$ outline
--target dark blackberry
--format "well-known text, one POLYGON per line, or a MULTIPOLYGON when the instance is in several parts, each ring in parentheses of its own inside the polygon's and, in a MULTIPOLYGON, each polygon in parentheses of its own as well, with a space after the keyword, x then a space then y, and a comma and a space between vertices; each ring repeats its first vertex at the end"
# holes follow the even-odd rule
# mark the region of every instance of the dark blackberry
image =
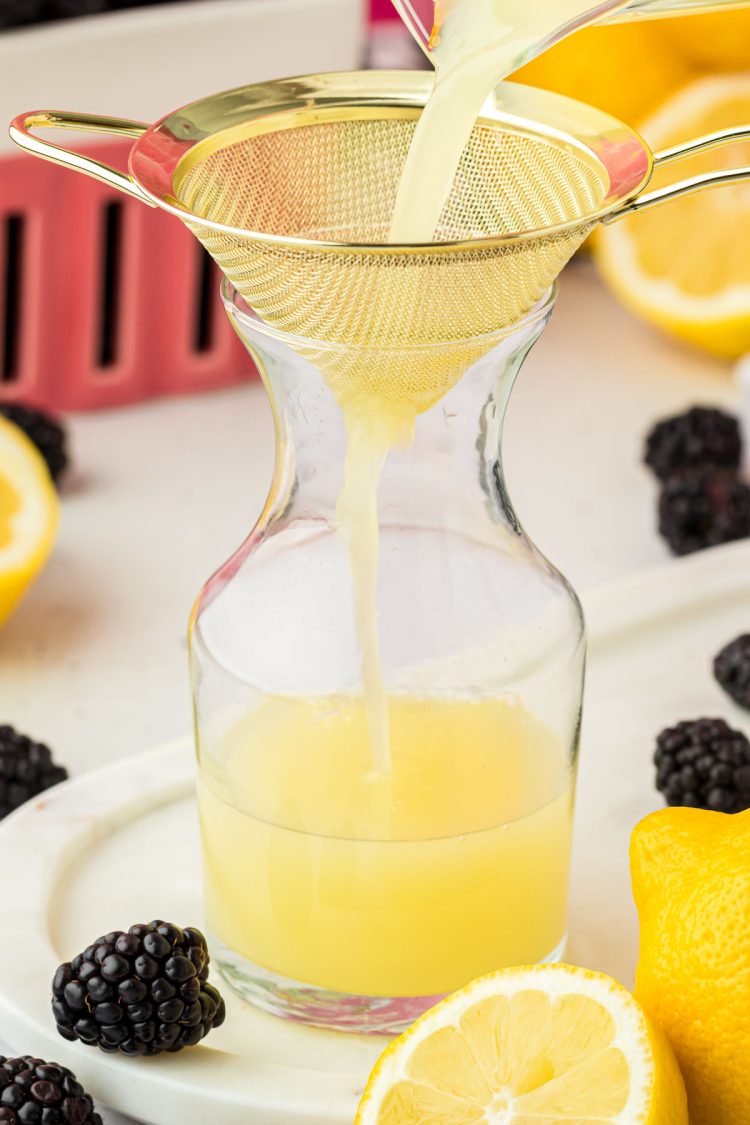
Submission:
POLYGON ((716 680, 733 700, 741 706, 750 710, 750 634, 743 634, 722 649, 714 661, 714 672, 716 680))
POLYGON ((145 925, 133 925, 127 933, 116 931, 96 940, 83 953, 58 968, 54 978, 52 1008, 60 1035, 69 1040, 78 1040, 109 1053, 120 1052, 130 1056, 155 1055, 165 1051, 174 1052, 196 1044, 225 1020, 225 1004, 217 989, 208 983, 209 956, 204 936, 195 928, 184 929, 158 920, 145 925))
POLYGON ((66 19, 99 14, 110 10, 113 6, 110 0, 52 0, 52 3, 48 1, 49 18, 56 19, 66 19))
POLYGON ((0 820, 35 796, 68 778, 66 769, 53 763, 50 749, 44 744, 36 742, 29 737, 17 732, 11 725, 0 725, 0 820))
POLYGON ((0 415, 21 428, 39 450, 46 462, 53 481, 57 484, 68 465, 68 456, 66 447, 67 437, 65 429, 57 419, 46 413, 28 406, 15 403, 0 403, 0 415))
POLYGON ((0 1056, 0 1125, 98 1125, 102 1125, 102 1118, 95 1110, 92 1100, 71 1071, 55 1063, 47 1063, 37 1058, 27 1057, 11 1059, 0 1056))
POLYGON ((0 29, 12 28, 51 21, 98 14, 112 10, 149 6, 158 3, 163 3, 165 0, 0 0, 0 29))
POLYGON ((742 455, 742 441, 738 419, 718 409, 701 407, 694 407, 685 413, 657 423, 647 437, 644 458, 645 462, 661 480, 665 480, 677 470, 693 466, 706 465, 735 470, 739 468, 742 455))
POLYGON ((663 485, 659 503, 659 530, 675 555, 685 555, 713 546, 750 536, 750 488, 729 471, 707 467, 682 469, 671 476, 663 485))
POLYGON ((36 23, 46 19, 45 10, 47 0, 3 0, 0 4, 0 29, 7 29, 36 23))
POLYGON ((670 806, 694 807, 726 813, 738 813, 750 807, 750 743, 744 734, 731 728, 722 719, 704 719, 685 721, 663 731, 658 737, 654 761, 657 770, 656 785, 670 806))

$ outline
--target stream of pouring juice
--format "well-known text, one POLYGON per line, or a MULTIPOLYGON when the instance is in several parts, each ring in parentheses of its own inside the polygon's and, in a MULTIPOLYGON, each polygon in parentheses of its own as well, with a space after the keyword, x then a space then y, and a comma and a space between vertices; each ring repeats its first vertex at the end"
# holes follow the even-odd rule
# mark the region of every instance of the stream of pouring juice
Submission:
POLYGON ((354 596, 356 624, 361 656, 362 689, 371 751, 370 767, 382 776, 388 775, 392 767, 390 750, 388 700, 382 668, 379 639, 377 607, 377 577, 379 557, 378 490, 381 473, 389 451, 397 444, 408 444, 413 434, 413 421, 410 413, 392 416, 384 410, 362 411, 361 406, 356 412, 344 409, 348 436, 348 449, 345 464, 345 482, 338 501, 336 515, 339 528, 346 538, 354 596))
MULTIPOLYGON (((484 102, 498 82, 560 34, 562 30, 589 22, 625 6, 629 0, 600 0, 595 4, 581 0, 436 0, 433 60, 436 66, 436 86, 420 118, 401 179, 389 236, 393 243, 430 243, 433 239, 465 146, 484 102)), ((378 553, 377 496, 380 473, 391 448, 410 439, 416 414, 406 395, 394 416, 393 403, 370 400, 369 409, 353 411, 342 401, 349 439, 345 484, 337 511, 340 527, 347 538, 362 662, 362 684, 371 742, 373 768, 383 773, 391 769, 387 697, 380 659, 376 599, 378 553)), ((395 0, 403 12, 403 0, 395 0)))
MULTIPOLYGON (((567 27, 586 23, 624 6, 629 0, 600 0, 595 4, 581 0, 436 0, 433 60, 436 66, 436 85, 419 121, 401 179, 390 234, 393 243, 431 243, 465 146, 485 100, 498 82, 567 27)), ((380 474, 391 448, 411 439, 416 412, 406 393, 398 404, 372 398, 364 410, 360 401, 355 411, 342 401, 349 439, 345 483, 337 511, 338 523, 347 540, 362 661, 362 685, 371 743, 373 768, 386 774, 391 767, 388 706, 379 648, 376 596, 378 557, 377 497, 380 474)), ((402 13, 404 0, 395 0, 402 13)))
MULTIPOLYGON (((421 116, 401 178, 390 234, 392 243, 432 243, 444 205, 448 199, 461 156, 486 99, 498 83, 555 40, 564 30, 596 21, 604 11, 613 11, 625 6, 629 0, 519 0, 436 0, 431 57, 436 69, 434 90, 421 116)), ((404 0, 394 1, 404 16, 404 0)))
POLYGON ((568 748, 520 706, 507 701, 390 697, 392 769, 388 775, 373 773, 366 717, 361 699, 266 699, 230 735, 220 754, 220 770, 203 769, 198 792, 205 853, 207 913, 211 933, 225 946, 267 970, 321 988, 361 996, 430 997, 458 988, 474 977, 503 966, 545 959, 558 950, 565 935, 572 812, 572 784, 568 748))

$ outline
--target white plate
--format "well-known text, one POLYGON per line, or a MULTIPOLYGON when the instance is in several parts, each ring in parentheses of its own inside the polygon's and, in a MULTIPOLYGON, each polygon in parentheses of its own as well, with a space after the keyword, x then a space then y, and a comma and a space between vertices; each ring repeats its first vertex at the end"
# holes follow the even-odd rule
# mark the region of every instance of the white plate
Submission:
MULTIPOLYGON (((161 915, 188 924, 201 916, 199 851, 192 793, 192 757, 189 745, 180 742, 92 773, 56 789, 6 820, 0 828, 0 900, 4 917, 0 931, 0 1035, 19 1050, 55 1059, 73 1068, 87 1087, 106 1104, 156 1125, 204 1125, 211 1120, 226 1125, 351 1125, 360 1090, 384 1042, 302 1028, 259 1013, 229 995, 227 1023, 196 1050, 145 1061, 114 1057, 62 1040, 55 1031, 49 1007, 49 983, 57 964, 81 950, 97 933, 161 915)), ((706 553, 621 582, 588 598, 591 659, 580 786, 569 959, 610 973, 630 984, 637 954, 637 924, 630 897, 627 852, 629 834, 637 819, 662 804, 653 787, 653 737, 663 726, 683 718, 718 714, 747 729, 749 720, 725 698, 711 676, 711 658, 722 644, 750 626, 750 543, 706 553)))

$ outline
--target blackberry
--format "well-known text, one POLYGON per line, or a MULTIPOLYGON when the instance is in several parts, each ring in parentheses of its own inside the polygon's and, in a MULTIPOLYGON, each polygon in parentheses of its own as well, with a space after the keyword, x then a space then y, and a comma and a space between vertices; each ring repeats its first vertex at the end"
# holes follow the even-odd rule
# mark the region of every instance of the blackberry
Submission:
POLYGON ((723 720, 704 718, 694 721, 685 721, 663 731, 658 737, 654 761, 657 770, 656 787, 664 796, 668 805, 699 808, 726 813, 738 813, 750 807, 750 743, 744 734, 731 728, 723 720))
POLYGON ((660 480, 665 480, 677 470, 693 466, 706 465, 735 470, 739 468, 742 455, 742 442, 739 423, 736 418, 718 409, 701 407, 695 407, 683 414, 663 420, 655 425, 646 439, 644 460, 660 480))
POLYGON ((113 6, 110 0, 54 0, 53 4, 48 4, 49 18, 56 19, 64 19, 99 14, 110 10, 113 6))
POLYGON ((91 15, 114 10, 147 6, 164 0, 0 0, 0 29, 4 29, 51 21, 91 15))
POLYGON ((11 725, 0 725, 0 820, 40 793, 67 779, 67 770, 53 762, 50 749, 44 744, 36 742, 29 737, 17 732, 11 725))
POLYGON ((45 19, 45 0, 4 0, 0 5, 0 29, 3 30, 35 23, 45 19))
POLYGON ((21 429, 37 447, 46 462, 53 481, 57 484, 68 465, 68 456, 66 447, 67 437, 64 427, 57 419, 46 413, 28 406, 15 403, 0 403, 0 414, 21 429))
POLYGON ((705 548, 750 536, 750 488, 729 471, 707 467, 682 469, 671 476, 663 485, 659 503, 659 530, 675 555, 686 555, 705 548))
POLYGON ((55 1063, 47 1063, 38 1058, 26 1057, 10 1059, 0 1056, 0 1125, 85 1125, 103 1125, 101 1116, 95 1111, 93 1102, 71 1071, 55 1063))
POLYGON ((741 706, 750 710, 750 634, 743 634, 722 649, 714 661, 714 672, 716 680, 733 700, 741 706))
POLYGON ((156 920, 146 925, 133 925, 127 933, 116 931, 96 940, 71 962, 61 965, 54 976, 52 1008, 59 1033, 68 1040, 78 1040, 109 1053, 120 1052, 130 1056, 152 1056, 167 1051, 172 1053, 196 1044, 225 1020, 225 1004, 217 989, 208 983, 209 956, 204 935, 194 928, 184 929, 156 920))

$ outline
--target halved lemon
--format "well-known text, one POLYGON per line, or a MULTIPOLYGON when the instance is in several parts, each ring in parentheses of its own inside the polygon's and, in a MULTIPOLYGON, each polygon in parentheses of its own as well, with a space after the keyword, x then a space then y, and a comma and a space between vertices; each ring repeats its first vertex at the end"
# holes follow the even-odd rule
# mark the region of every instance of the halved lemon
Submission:
POLYGON ((650 21, 588 27, 566 38, 515 73, 512 80, 559 93, 597 107, 631 124, 642 119, 691 77, 690 67, 680 54, 663 43, 663 25, 673 21, 650 21), (634 68, 638 68, 638 80, 634 81, 634 68))
MULTIPOLYGON (((596 257, 606 282, 627 306, 653 324, 721 356, 735 357, 750 351, 750 182, 701 192, 601 228, 595 240, 596 257)), ((746 125, 750 119, 750 74, 703 78, 686 86, 640 128, 654 149, 664 148, 713 131, 746 125)), ((651 187, 657 187, 711 170, 750 166, 750 141, 702 154, 657 171, 651 187)))
POLYGON ((385 1051, 372 1074, 359 1107, 355 1125, 612 1125, 688 1125, 686 1094, 677 1064, 668 1042, 627 991, 608 977, 563 964, 506 970, 484 977, 433 1008, 385 1051))
POLYGON ((57 495, 45 462, 36 447, 17 426, 0 417, 0 625, 5 621, 45 562, 53 545, 58 525, 58 504, 57 495))
POLYGON ((657 24, 666 50, 678 54, 691 66, 710 69, 714 71, 741 70, 748 66, 748 43, 750 39, 750 10, 743 6, 736 9, 729 9, 672 19, 659 20, 657 24))

